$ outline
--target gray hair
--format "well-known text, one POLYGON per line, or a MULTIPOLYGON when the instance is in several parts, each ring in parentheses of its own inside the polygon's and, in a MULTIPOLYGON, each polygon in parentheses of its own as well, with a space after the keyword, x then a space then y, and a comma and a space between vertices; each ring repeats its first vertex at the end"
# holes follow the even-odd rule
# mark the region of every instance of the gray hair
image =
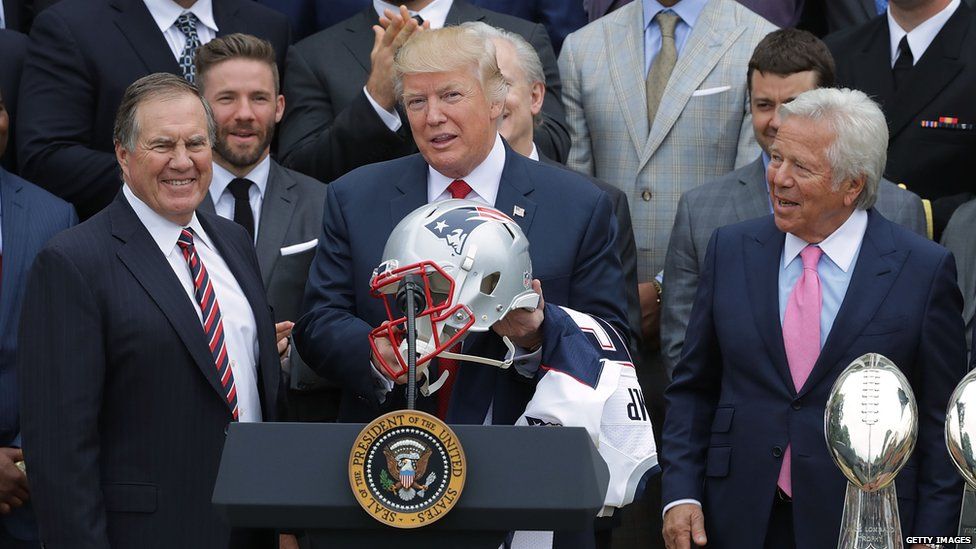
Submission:
MULTIPOLYGON (((543 66, 538 54, 532 45, 527 42, 521 35, 502 29, 494 27, 482 22, 466 22, 459 26, 463 28, 469 28, 482 35, 488 40, 503 40, 511 44, 515 52, 517 62, 525 76, 525 82, 531 86, 537 82, 546 85, 546 78, 543 66)), ((542 120, 541 111, 533 116, 535 126, 541 124, 542 120)))
POLYGON ((490 103, 503 102, 507 93, 506 81, 498 68, 494 44, 473 29, 455 26, 433 30, 427 30, 413 34, 398 51, 394 60, 394 81, 395 95, 402 100, 403 90, 403 78, 404 74, 446 72, 468 67, 475 67, 484 93, 490 103))
POLYGON ((137 116, 138 107, 145 102, 152 100, 170 100, 182 95, 191 95, 200 101, 206 114, 208 134, 208 138, 211 145, 216 142, 216 124, 211 107, 201 96, 197 88, 183 78, 169 73, 154 73, 137 80, 126 89, 118 110, 114 125, 113 134, 114 141, 130 152, 135 150, 139 130, 137 116))
POLYGON ((856 208, 866 210, 874 205, 887 157, 888 129, 885 117, 879 106, 865 94, 859 90, 819 88, 802 93, 792 101, 780 106, 780 115, 783 122, 794 116, 826 123, 835 136, 826 153, 833 175, 833 184, 836 189, 843 180, 866 176, 864 188, 854 204, 856 208))

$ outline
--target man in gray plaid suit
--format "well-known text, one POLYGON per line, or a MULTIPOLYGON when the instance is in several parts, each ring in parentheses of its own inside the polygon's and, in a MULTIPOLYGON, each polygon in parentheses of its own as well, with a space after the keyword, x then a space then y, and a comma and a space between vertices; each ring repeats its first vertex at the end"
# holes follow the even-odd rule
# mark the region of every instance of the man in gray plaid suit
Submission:
POLYGON ((759 151, 752 133, 746 95, 746 67, 755 45, 776 27, 732 0, 643 0, 630 3, 567 37, 558 62, 564 86, 563 96, 572 142, 568 166, 619 187, 628 194, 638 250, 638 268, 645 337, 654 335, 649 322, 656 314, 658 296, 652 279, 664 266, 665 251, 681 193, 753 160, 759 151))
MULTIPOLYGON (((767 35, 756 48, 749 63, 747 74, 753 130, 762 151, 753 162, 718 179, 685 192, 680 199, 664 267, 665 291, 662 296, 661 331, 662 350, 668 372, 672 371, 680 356, 700 274, 704 266, 707 245, 713 231, 719 227, 771 214, 766 169, 769 159, 768 149, 776 135, 780 122, 778 111, 780 104, 791 102, 796 95, 818 87, 833 87, 835 78, 833 57, 825 44, 809 32, 795 29, 783 29, 767 35)), ((878 197, 874 208, 886 218, 926 237, 927 227, 921 198, 883 178, 879 183, 878 197)))

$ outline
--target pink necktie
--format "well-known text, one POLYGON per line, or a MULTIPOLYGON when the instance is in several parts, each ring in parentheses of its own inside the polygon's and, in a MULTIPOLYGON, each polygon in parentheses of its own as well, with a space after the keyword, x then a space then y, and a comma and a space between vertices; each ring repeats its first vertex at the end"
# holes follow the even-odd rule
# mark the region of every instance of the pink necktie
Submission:
MULTIPOLYGON (((803 270, 789 297, 783 322, 783 334, 786 353, 795 389, 799 391, 809 376, 819 356, 820 350, 820 325, 822 302, 822 294, 820 281, 817 271, 817 266, 823 250, 817 246, 809 245, 800 253, 803 270)), ((784 454, 777 484, 788 495, 792 497, 791 478, 791 449, 789 444, 784 454)))

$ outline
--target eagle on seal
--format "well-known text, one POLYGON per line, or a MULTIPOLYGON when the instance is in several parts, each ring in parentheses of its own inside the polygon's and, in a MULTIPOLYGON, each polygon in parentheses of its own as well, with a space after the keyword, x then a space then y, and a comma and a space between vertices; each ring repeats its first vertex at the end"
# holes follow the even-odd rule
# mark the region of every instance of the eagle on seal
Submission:
POLYGON ((426 490, 428 486, 417 483, 415 479, 424 477, 432 451, 429 447, 421 454, 413 453, 396 455, 390 448, 385 448, 384 453, 386 458, 388 471, 395 478, 400 480, 388 489, 396 494, 401 488, 408 490, 426 490))

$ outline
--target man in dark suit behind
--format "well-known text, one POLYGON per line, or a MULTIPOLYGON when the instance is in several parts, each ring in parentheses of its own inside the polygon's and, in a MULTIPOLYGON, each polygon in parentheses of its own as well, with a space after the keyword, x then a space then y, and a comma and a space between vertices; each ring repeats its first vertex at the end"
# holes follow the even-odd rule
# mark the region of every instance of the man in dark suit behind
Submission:
MULTIPOLYGON (((293 321, 298 319, 302 297, 322 220, 326 186, 320 182, 281 166, 269 156, 275 125, 281 118, 286 100, 279 92, 278 73, 273 46, 266 41, 250 35, 233 34, 218 38, 201 47, 196 54, 197 79, 201 92, 213 110, 218 129, 214 150, 214 176, 210 191, 201 204, 200 209, 235 221, 246 228, 254 240, 262 277, 274 315, 278 334, 290 333, 293 321)), ((302 421, 334 421, 338 411, 339 389, 315 375, 292 347, 287 365, 290 417, 302 421)))
MULTIPOLYGON (((36 526, 29 500, 29 490, 26 477, 16 466, 16 462, 22 461, 16 362, 18 325, 23 294, 29 268, 36 254, 51 236, 77 223, 77 216, 69 204, 0 167, 0 547, 7 549, 34 549, 39 547, 36 526)), ((3 89, 0 87, 0 157, 7 146, 7 113, 3 108, 3 89)))
MULTIPOLYGON (((547 302, 568 306, 606 319, 622 333, 627 333, 622 271, 615 250, 615 229, 610 201, 605 193, 578 174, 530 160, 512 151, 496 132, 507 88, 497 67, 494 45, 469 28, 449 27, 415 35, 398 54, 396 69, 398 92, 421 154, 359 168, 328 186, 322 232, 306 290, 303 315, 295 327, 296 341, 303 357, 312 367, 343 386, 340 420, 357 421, 372 419, 382 408, 402 404, 402 390, 387 394, 393 384, 372 366, 368 332, 387 318, 381 301, 371 296, 369 283, 390 232, 402 218, 424 204, 452 197, 481 201, 511 216, 530 240, 533 270, 547 302)), ((505 328, 466 338, 463 352, 500 359, 506 352, 500 336, 508 336, 519 347, 513 368, 504 370, 461 361, 452 390, 444 389, 417 402, 422 409, 439 410, 450 422, 512 424, 520 416, 534 388, 523 379, 534 377, 538 364, 537 348, 542 311, 518 309, 504 318, 505 328)), ((392 364, 392 348, 377 338, 379 352, 392 364)))
POLYGON ((17 174, 16 160, 14 119, 16 115, 18 92, 24 59, 26 55, 28 40, 27 36, 12 30, 0 29, 0 84, 0 92, 4 93, 0 99, 0 110, 6 111, 11 129, 7 132, 8 145, 3 152, 0 152, 0 166, 17 174))
POLYGON ((782 121, 770 149, 769 183, 774 214, 717 229, 711 238, 682 354, 666 394, 668 407, 661 453, 664 473, 665 537, 671 547, 687 546, 689 541, 719 549, 749 547, 819 549, 837 544, 847 480, 830 458, 823 431, 824 408, 834 381, 852 361, 868 352, 884 354, 902 370, 914 390, 919 412, 918 444, 896 481, 902 532, 915 536, 939 536, 957 530, 962 483, 950 460, 942 439, 949 395, 966 371, 966 348, 954 260, 946 249, 888 220, 871 209, 885 161, 886 127, 883 113, 864 93, 854 90, 818 89, 805 92, 779 108, 782 121))
POLYGON ((976 171, 976 55, 976 20, 970 7, 959 0, 890 0, 887 12, 863 24, 828 36, 825 41, 836 59, 838 84, 862 90, 880 103, 887 119, 890 137, 885 177, 931 201, 934 235, 937 240, 956 207, 974 195, 973 175, 976 171))
POLYGON ((241 226, 214 215, 194 211, 207 192, 211 178, 212 114, 193 86, 174 74, 154 74, 135 81, 123 97, 116 125, 116 152, 125 185, 112 204, 93 218, 53 238, 36 257, 24 299, 19 342, 24 450, 42 540, 47 548, 252 548, 273 546, 273 532, 231 530, 218 516, 210 501, 227 427, 232 421, 274 421, 280 366, 273 325, 252 243, 241 226))
MULTIPOLYGON (((396 51, 419 26, 406 10, 394 13, 392 22, 383 29, 377 25, 379 15, 373 6, 353 17, 300 42, 289 50, 284 90, 288 103, 280 133, 280 156, 284 165, 328 183, 359 166, 409 155, 418 151, 401 108, 397 109, 391 83, 393 58, 396 51)), ((536 142, 544 154, 562 163, 568 155, 570 139, 560 98, 561 86, 555 57, 544 26, 470 5, 464 0, 409 0, 401 3, 425 20, 424 27, 437 28, 469 21, 480 21, 521 34, 536 48, 542 60, 550 92, 543 106, 543 125, 536 134, 536 142)), ((379 5, 394 7, 381 1, 379 5)))
POLYGON ((282 55, 290 40, 285 16, 249 0, 214 0, 210 3, 189 0, 64 0, 40 13, 34 23, 22 83, 23 94, 18 114, 20 119, 32 121, 18 126, 18 155, 22 175, 75 205, 82 220, 109 204, 119 189, 112 140, 112 123, 122 95, 127 86, 140 77, 156 72, 190 75, 193 50, 216 36, 245 31, 269 40, 282 55))

